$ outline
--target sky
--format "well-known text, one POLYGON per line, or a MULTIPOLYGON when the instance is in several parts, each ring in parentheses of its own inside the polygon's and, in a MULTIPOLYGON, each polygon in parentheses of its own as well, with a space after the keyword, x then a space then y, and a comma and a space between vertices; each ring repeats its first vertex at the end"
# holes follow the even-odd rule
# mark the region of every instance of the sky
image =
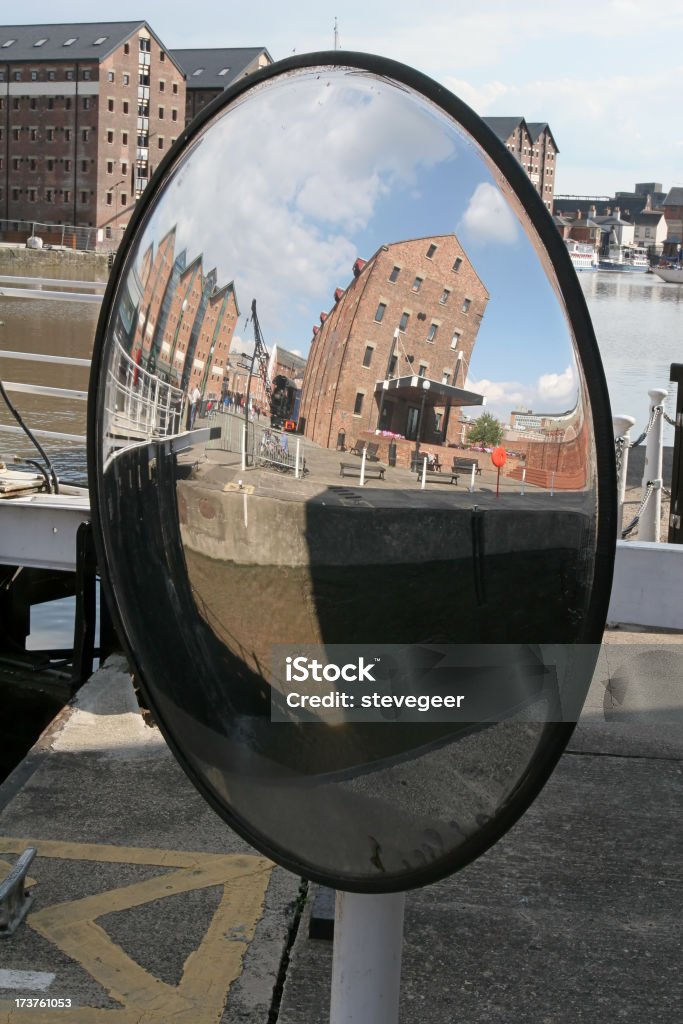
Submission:
MULTIPOLYGON (((368 258, 384 244, 415 237, 430 242, 455 233, 489 295, 470 365, 465 365, 467 388, 485 396, 493 412, 507 420, 511 407, 564 411, 576 401, 577 383, 565 315, 523 227, 504 198, 490 167, 468 135, 426 100, 369 75, 313 69, 258 88, 210 122, 178 159, 132 257, 140 272, 145 253, 174 230, 177 255, 185 251, 188 264, 201 253, 205 273, 215 267, 219 284, 233 281, 242 315, 232 349, 248 352, 253 333, 243 322, 255 297, 265 341, 306 355, 320 312, 332 308, 334 288, 348 285, 356 256, 368 258)), ((424 328, 415 318, 404 345, 435 320, 465 328, 467 321, 459 308, 467 291, 448 263, 437 283, 453 291, 451 306, 429 308, 424 328)), ((453 375, 456 357, 449 334, 430 362, 429 377, 439 381, 445 369, 453 375)), ((418 297, 394 303, 388 282, 382 297, 388 304, 383 324, 397 327, 406 301, 416 316, 422 307, 418 297)), ((425 260, 422 270, 429 277, 431 272, 425 260)))
MULTIPOLYGON (((405 0, 293 0, 205 1, 190 18, 187 5, 158 0, 122 0, 116 6, 117 20, 146 19, 167 47, 265 46, 275 61, 296 53, 333 48, 336 16, 341 48, 375 53, 409 64, 449 88, 482 116, 512 115, 549 123, 559 148, 556 191, 563 194, 613 195, 615 190, 629 191, 637 181, 660 181, 665 189, 683 184, 683 118, 680 111, 683 80, 683 0, 667 0, 649 9, 637 0, 574 0, 570 3, 542 0, 431 0, 422 6, 405 0)), ((108 20, 112 6, 87 0, 24 0, 20 6, 3 5, 4 24, 108 20)))
MULTIPOLYGON (((610 195, 644 181, 659 181, 665 190, 683 183, 683 0, 669 0, 650 12, 633 0, 573 0, 572 4, 532 0, 432 0, 421 7, 403 0, 345 0, 292 0, 285 5, 267 0, 204 2, 195 17, 187 17, 188 6, 152 0, 144 4, 122 0, 115 9, 118 21, 146 19, 166 47, 264 46, 274 59, 333 47, 336 18, 341 48, 374 53, 411 65, 451 90, 482 116, 523 116, 529 121, 548 122, 560 151, 556 168, 556 194, 610 195)), ((414 158, 389 166, 353 163, 360 134, 346 138, 339 122, 327 141, 344 165, 345 174, 317 180, 314 172, 302 177, 296 166, 300 154, 311 154, 311 138, 302 133, 276 163, 285 198, 279 205, 269 201, 269 189, 261 174, 250 175, 250 204, 240 180, 241 210, 232 214, 234 230, 252 243, 221 270, 230 278, 239 265, 241 307, 248 310, 252 294, 258 293, 266 340, 306 354, 311 328, 321 310, 330 308, 333 288, 348 283, 350 262, 358 255, 369 256, 380 243, 431 231, 429 204, 424 201, 433 181, 434 195, 445 194, 439 174, 448 172, 448 154, 435 149, 427 159, 414 158), (298 288, 297 307, 282 318, 290 273, 310 283, 310 295, 298 288), (403 214, 391 227, 392 202, 403 214)), ((541 319, 522 315, 530 278, 521 272, 533 266, 524 237, 507 218, 491 216, 500 200, 485 173, 464 173, 466 161, 458 163, 459 198, 435 224, 435 230, 456 230, 492 295, 468 374, 468 386, 485 394, 493 412, 504 417, 511 407, 567 409, 576 393, 576 371, 566 353, 564 325, 557 323, 557 305, 548 299, 541 319), (563 340, 549 348, 549 334, 563 340)), ((21 7, 3 11, 5 24, 108 20, 111 6, 82 0, 24 0, 21 7)), ((233 151, 256 167, 263 156, 244 142, 233 151)), ((366 142, 392 126, 390 117, 362 133, 366 142)), ((204 196, 212 201, 223 181, 204 196)), ((370 146, 364 154, 368 161, 377 157, 370 146)), ((421 152, 412 132, 413 154, 421 152)), ((227 152, 221 169, 232 166, 227 152)))

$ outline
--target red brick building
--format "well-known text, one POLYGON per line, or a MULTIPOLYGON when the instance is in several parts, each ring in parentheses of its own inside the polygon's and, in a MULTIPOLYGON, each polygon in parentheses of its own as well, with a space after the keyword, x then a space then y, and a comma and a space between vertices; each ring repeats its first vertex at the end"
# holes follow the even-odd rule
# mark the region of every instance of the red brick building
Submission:
POLYGON ((15 26, 0 27, 0 219, 93 227, 101 244, 117 245, 134 206, 154 169, 185 125, 185 75, 146 21, 15 26))
POLYGON ((455 234, 405 240, 383 246, 366 262, 359 258, 353 266, 354 278, 346 289, 336 289, 333 308, 320 314, 321 327, 316 326, 304 377, 299 422, 302 433, 324 447, 333 447, 341 430, 348 436, 378 431, 432 444, 450 443, 458 437, 457 417, 450 414, 453 407, 482 404, 482 396, 464 391, 465 377, 489 295, 455 234))
POLYGON ((221 397, 227 373, 229 353, 239 313, 233 282, 219 286, 215 269, 205 272, 201 254, 189 262, 185 249, 175 256, 175 231, 171 231, 160 242, 155 251, 151 246, 143 255, 138 275, 138 286, 141 296, 137 306, 130 351, 142 367, 185 391, 198 387, 204 398, 217 400, 221 397))
POLYGON ((558 148, 548 124, 544 122, 527 122, 522 117, 484 117, 484 121, 514 155, 525 170, 547 208, 552 211, 555 183, 558 148))

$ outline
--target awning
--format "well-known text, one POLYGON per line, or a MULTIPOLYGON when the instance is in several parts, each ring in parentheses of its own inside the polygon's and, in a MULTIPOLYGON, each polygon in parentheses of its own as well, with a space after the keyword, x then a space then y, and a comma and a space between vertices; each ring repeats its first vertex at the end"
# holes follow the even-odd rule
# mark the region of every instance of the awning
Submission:
POLYGON ((413 375, 376 382, 375 393, 385 392, 386 397, 392 396, 420 403, 424 399, 427 406, 435 406, 444 405, 448 403, 452 406, 464 406, 483 405, 485 400, 484 396, 458 387, 424 377, 413 375))

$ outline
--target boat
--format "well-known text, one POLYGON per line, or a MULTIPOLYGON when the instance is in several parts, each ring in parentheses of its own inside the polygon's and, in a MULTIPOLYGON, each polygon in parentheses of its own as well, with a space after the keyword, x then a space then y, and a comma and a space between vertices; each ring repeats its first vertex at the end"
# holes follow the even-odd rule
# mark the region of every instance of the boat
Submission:
POLYGON ((649 269, 649 262, 647 248, 638 246, 629 246, 611 245, 606 255, 600 256, 598 269, 616 272, 639 272, 646 273, 649 269))
POLYGON ((598 269, 598 261, 595 249, 591 244, 579 242, 568 237, 565 242, 572 264, 577 272, 582 271, 594 271, 598 269))
POLYGON ((679 266, 661 267, 653 267, 652 270, 656 275, 666 282, 676 284, 683 284, 683 265, 679 266))

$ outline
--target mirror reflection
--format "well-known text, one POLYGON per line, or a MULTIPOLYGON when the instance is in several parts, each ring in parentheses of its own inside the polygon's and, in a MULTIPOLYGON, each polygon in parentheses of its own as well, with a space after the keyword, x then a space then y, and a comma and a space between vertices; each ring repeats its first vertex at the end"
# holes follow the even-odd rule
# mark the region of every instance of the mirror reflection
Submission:
POLYGON ((556 711, 546 689, 531 688, 525 707, 513 701, 497 721, 369 721, 288 715, 283 673, 272 655, 277 645, 418 645, 507 644, 496 678, 556 679, 542 646, 581 643, 594 577, 597 498, 593 423, 570 321, 536 234, 497 168, 457 123, 413 90, 369 73, 324 67, 291 72, 253 88, 206 123, 174 163, 128 252, 107 322, 99 407, 99 514, 121 617, 164 730, 224 815, 253 841, 303 870, 355 884, 399 887, 427 866, 439 872, 503 807, 535 756, 556 739, 556 711), (273 701, 286 720, 270 721, 273 701))

